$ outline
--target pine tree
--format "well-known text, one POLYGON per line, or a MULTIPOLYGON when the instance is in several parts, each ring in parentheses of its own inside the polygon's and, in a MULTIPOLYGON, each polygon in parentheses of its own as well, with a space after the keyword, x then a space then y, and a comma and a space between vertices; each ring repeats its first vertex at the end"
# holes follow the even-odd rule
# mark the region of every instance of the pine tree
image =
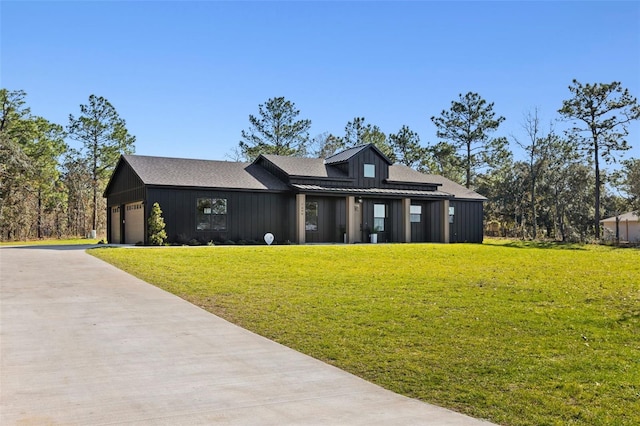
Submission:
POLYGON ((104 188, 109 177, 115 168, 121 154, 129 154, 134 152, 135 137, 130 135, 126 127, 126 121, 120 117, 114 107, 106 98, 90 95, 88 104, 80 105, 81 115, 77 118, 69 114, 68 134, 70 138, 83 143, 84 147, 84 155, 91 168, 93 198, 92 229, 96 230, 98 226, 98 200, 99 194, 104 188))
POLYGON ((301 157, 307 155, 307 148, 310 142, 308 130, 311 126, 311 120, 297 120, 300 111, 295 108, 295 104, 282 97, 270 98, 265 104, 259 104, 259 116, 249 115, 250 128, 241 131, 242 138, 238 147, 241 154, 247 161, 253 161, 261 154, 269 154, 301 157))
POLYGON ((573 127, 567 130, 567 134, 571 140, 593 160, 594 170, 594 199, 595 215, 593 220, 596 238, 600 238, 600 214, 601 192, 605 182, 601 177, 600 160, 604 159, 607 163, 614 162, 621 157, 615 153, 626 151, 631 148, 626 141, 628 134, 628 126, 633 121, 640 120, 640 105, 635 97, 631 95, 627 89, 623 88, 620 82, 587 84, 583 84, 574 79, 569 89, 573 97, 564 101, 562 108, 558 111, 564 119, 573 121, 573 127))
POLYGON ((493 110, 494 104, 488 103, 478 93, 469 92, 465 95, 459 94, 459 100, 452 101, 450 110, 443 110, 438 118, 432 115, 431 119, 437 129, 436 135, 455 149, 460 163, 464 167, 465 175, 465 186, 471 189, 474 185, 474 179, 481 169, 499 168, 508 158, 508 141, 503 137, 491 138, 491 134, 496 131, 505 118, 501 116, 497 117, 493 110))

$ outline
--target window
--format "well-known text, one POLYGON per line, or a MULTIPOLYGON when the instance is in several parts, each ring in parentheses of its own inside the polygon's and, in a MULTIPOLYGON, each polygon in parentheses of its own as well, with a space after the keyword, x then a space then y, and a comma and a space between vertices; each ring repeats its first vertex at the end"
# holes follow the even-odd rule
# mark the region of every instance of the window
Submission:
POLYGON ((421 214, 422 206, 420 205, 411 205, 410 208, 410 222, 413 223, 420 223, 421 221, 421 214))
POLYGON ((318 231, 318 202, 305 202, 305 231, 318 231))
POLYGON ((364 164, 364 177, 367 178, 375 178, 375 165, 373 164, 364 164))
POLYGON ((196 229, 198 230, 227 231, 227 200, 222 198, 197 198, 196 225, 196 229))
POLYGON ((387 217, 386 212, 386 204, 374 204, 374 225, 373 232, 381 232, 385 231, 385 218, 387 217))

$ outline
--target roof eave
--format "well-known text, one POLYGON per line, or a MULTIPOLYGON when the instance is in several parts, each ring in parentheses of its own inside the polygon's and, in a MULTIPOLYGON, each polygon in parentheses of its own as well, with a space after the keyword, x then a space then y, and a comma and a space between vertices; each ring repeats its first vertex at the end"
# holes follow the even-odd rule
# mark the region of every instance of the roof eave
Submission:
POLYGON ((321 176, 299 175, 289 175, 290 180, 291 179, 308 180, 323 180, 327 181, 346 182, 353 182, 354 180, 353 178, 345 177, 337 177, 321 176))
POLYGON ((182 185, 160 184, 148 184, 144 185, 148 188, 157 189, 172 189, 185 190, 187 189, 192 190, 215 191, 244 192, 252 192, 281 193, 289 193, 291 189, 285 188, 281 189, 267 188, 254 188, 220 187, 203 186, 191 185, 182 185))
POLYGON ((410 184, 410 185, 431 186, 435 186, 439 187, 443 185, 442 183, 429 183, 425 182, 405 181, 395 180, 389 179, 385 179, 384 182, 390 184, 400 184, 405 185, 410 184))

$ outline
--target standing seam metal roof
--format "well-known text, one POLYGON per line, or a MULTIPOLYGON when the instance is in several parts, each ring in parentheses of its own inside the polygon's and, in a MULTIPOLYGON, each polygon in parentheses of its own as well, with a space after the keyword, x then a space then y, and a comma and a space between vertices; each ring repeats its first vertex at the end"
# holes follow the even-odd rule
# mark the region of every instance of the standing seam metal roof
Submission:
POLYGON ((335 154, 325 159, 324 158, 324 163, 329 165, 343 162, 347 161, 352 157, 361 151, 365 149, 368 145, 360 145, 345 150, 335 154))
POLYGON ((355 195, 359 195, 406 196, 444 198, 449 198, 452 194, 445 193, 441 191, 414 190, 406 189, 380 188, 353 188, 331 187, 315 185, 293 184, 292 186, 303 191, 315 192, 338 193, 345 193, 355 195))

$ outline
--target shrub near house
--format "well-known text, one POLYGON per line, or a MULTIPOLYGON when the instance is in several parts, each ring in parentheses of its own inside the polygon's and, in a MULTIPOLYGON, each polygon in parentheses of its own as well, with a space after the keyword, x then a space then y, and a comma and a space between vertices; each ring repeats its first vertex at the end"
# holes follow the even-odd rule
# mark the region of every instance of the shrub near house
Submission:
POLYGON ((151 213, 149 217, 148 224, 148 234, 149 244, 154 245, 163 245, 167 238, 167 235, 165 231, 165 224, 164 220, 162 216, 162 211, 159 204, 157 202, 153 204, 151 213))

